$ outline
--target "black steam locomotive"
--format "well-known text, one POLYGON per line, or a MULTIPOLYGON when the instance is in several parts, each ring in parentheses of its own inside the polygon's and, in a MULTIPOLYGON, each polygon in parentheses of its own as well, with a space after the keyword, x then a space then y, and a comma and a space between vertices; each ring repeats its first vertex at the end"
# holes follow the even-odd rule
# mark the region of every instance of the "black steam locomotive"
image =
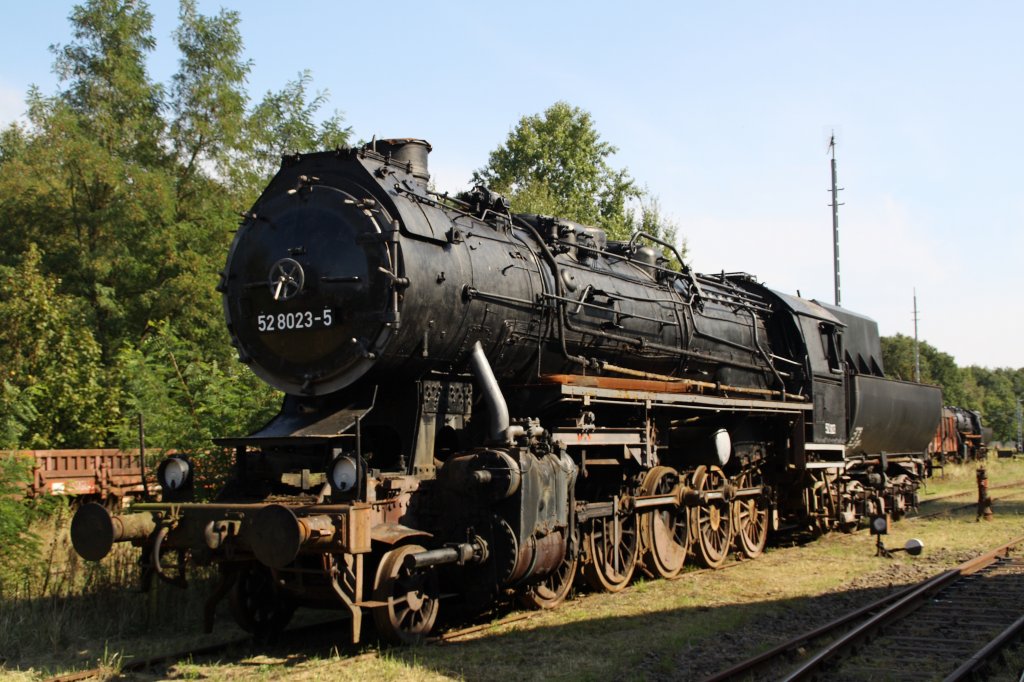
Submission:
POLYGON ((846 310, 770 290, 745 273, 699 275, 662 257, 673 247, 648 234, 610 242, 602 230, 553 217, 511 213, 504 198, 482 187, 456 199, 433 192, 428 185, 427 142, 393 139, 354 149, 290 157, 245 218, 233 242, 220 285, 228 327, 241 361, 286 396, 279 414, 257 433, 219 441, 237 451, 234 472, 215 503, 189 502, 190 461, 171 457, 159 467, 164 502, 136 505, 131 514, 112 516, 99 505, 83 507, 73 520, 72 539, 81 556, 98 561, 119 540, 140 546, 148 572, 170 582, 183 582, 186 562, 219 564, 222 581, 208 602, 208 627, 217 601, 226 595, 240 624, 263 635, 282 627, 297 606, 334 607, 351 613, 353 640, 359 640, 363 614, 370 613, 379 633, 399 642, 420 640, 435 625, 443 593, 460 595, 444 603, 473 611, 513 596, 531 607, 549 608, 563 600, 579 575, 596 590, 621 591, 638 570, 659 577, 676 577, 691 555, 708 567, 720 567, 733 550, 755 558, 772 533, 852 529, 864 515, 899 514, 912 506, 942 402, 938 388, 884 379, 876 323, 846 310))

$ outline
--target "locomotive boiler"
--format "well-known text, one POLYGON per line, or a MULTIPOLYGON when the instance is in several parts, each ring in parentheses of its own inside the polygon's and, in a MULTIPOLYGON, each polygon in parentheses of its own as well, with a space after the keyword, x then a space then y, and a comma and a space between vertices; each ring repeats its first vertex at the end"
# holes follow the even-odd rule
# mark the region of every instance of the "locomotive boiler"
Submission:
POLYGON ((506 199, 482 186, 458 198, 434 193, 429 184, 427 142, 403 139, 373 142, 360 148, 289 157, 245 217, 231 247, 220 285, 230 337, 242 362, 285 395, 280 413, 256 433, 217 441, 236 452, 232 474, 215 502, 189 500, 190 461, 173 457, 160 466, 163 502, 136 505, 130 514, 114 516, 98 505, 83 507, 73 520, 72 539, 82 557, 99 560, 120 540, 140 546, 149 573, 180 584, 188 562, 219 565, 221 582, 209 600, 207 626, 217 601, 227 595, 238 622, 261 636, 281 629, 297 606, 336 607, 351 614, 353 640, 359 640, 365 614, 382 636, 405 643, 423 638, 435 625, 445 593, 444 609, 475 611, 512 596, 534 609, 562 602, 579 576, 595 590, 621 591, 639 570, 656 577, 675 577, 689 558, 719 568, 733 551, 757 557, 772 532, 816 533, 855 526, 864 514, 899 514, 915 504, 925 447, 935 430, 942 400, 938 388, 884 379, 877 325, 861 314, 768 289, 746 273, 699 275, 683 265, 671 245, 643 232, 626 241, 609 241, 602 230, 555 217, 512 213, 506 199))

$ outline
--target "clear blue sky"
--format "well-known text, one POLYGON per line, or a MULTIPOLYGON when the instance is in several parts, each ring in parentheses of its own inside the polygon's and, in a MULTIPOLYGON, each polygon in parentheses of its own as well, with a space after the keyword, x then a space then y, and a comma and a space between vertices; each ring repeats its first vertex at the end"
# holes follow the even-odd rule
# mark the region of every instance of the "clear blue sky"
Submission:
MULTIPOLYGON (((702 272, 748 270, 773 288, 831 302, 833 294, 827 139, 833 128, 838 138, 843 304, 878 320, 882 334, 913 334, 912 291, 917 287, 921 338, 954 356, 961 365, 1024 367, 1024 311, 1020 288, 1024 239, 1024 184, 1019 166, 1024 146, 1024 4, 1013 2, 712 3, 454 2, 322 3, 199 1, 201 12, 214 13, 222 6, 240 11, 247 52, 254 64, 249 87, 254 99, 310 68, 316 88, 330 91, 330 107, 342 111, 358 137, 422 137, 432 142, 431 169, 439 189, 460 190, 517 121, 561 99, 590 111, 602 136, 620 149, 613 161, 651 190, 688 244, 691 263, 702 272)), ((69 42, 69 3, 41 1, 6 5, 0 43, 0 123, 6 124, 22 113, 25 89, 33 82, 50 94, 56 87, 48 45, 69 42)), ((177 64, 171 33, 177 21, 177 2, 152 1, 158 47, 151 60, 151 77, 167 83, 177 64)))

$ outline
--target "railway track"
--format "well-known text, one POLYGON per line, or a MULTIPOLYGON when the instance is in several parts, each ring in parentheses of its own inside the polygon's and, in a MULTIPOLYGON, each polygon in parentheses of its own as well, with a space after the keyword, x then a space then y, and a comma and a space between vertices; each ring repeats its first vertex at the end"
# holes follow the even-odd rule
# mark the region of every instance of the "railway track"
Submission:
MULTIPOLYGON (((969 509, 977 509, 978 505, 976 501, 962 505, 924 514, 917 514, 907 517, 904 521, 922 520, 942 516, 969 509)), ((1024 491, 1008 494, 997 497, 990 498, 992 504, 1024 495, 1024 491)))
POLYGON ((1010 556, 1010 550, 1024 544, 1024 535, 998 548, 918 584, 912 585, 795 638, 704 680, 710 682, 745 679, 770 667, 777 670, 788 663, 793 654, 820 643, 821 648, 795 669, 772 677, 792 681, 822 678, 833 680, 941 680, 948 682, 967 678, 983 668, 1004 646, 1024 633, 1024 558, 1010 556))

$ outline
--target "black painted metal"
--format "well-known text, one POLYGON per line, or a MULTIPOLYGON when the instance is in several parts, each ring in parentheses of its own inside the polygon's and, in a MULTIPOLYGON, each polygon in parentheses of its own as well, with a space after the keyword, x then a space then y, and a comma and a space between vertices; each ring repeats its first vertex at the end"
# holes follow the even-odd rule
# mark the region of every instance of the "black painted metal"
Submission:
POLYGON ((656 265, 652 249, 620 243, 608 247, 602 230, 539 216, 511 217, 493 197, 477 217, 435 200, 425 187, 425 143, 389 141, 372 150, 314 154, 285 165, 249 213, 231 248, 222 287, 229 328, 242 360, 276 388, 297 395, 323 395, 347 387, 371 372, 376 380, 463 369, 473 344, 480 341, 500 380, 527 380, 541 373, 579 371, 581 361, 602 361, 673 376, 690 376, 737 385, 763 387, 782 382, 765 349, 767 305, 755 286, 739 286, 731 277, 699 278, 688 271, 674 273, 656 265), (302 270, 301 284, 280 274, 302 270))

